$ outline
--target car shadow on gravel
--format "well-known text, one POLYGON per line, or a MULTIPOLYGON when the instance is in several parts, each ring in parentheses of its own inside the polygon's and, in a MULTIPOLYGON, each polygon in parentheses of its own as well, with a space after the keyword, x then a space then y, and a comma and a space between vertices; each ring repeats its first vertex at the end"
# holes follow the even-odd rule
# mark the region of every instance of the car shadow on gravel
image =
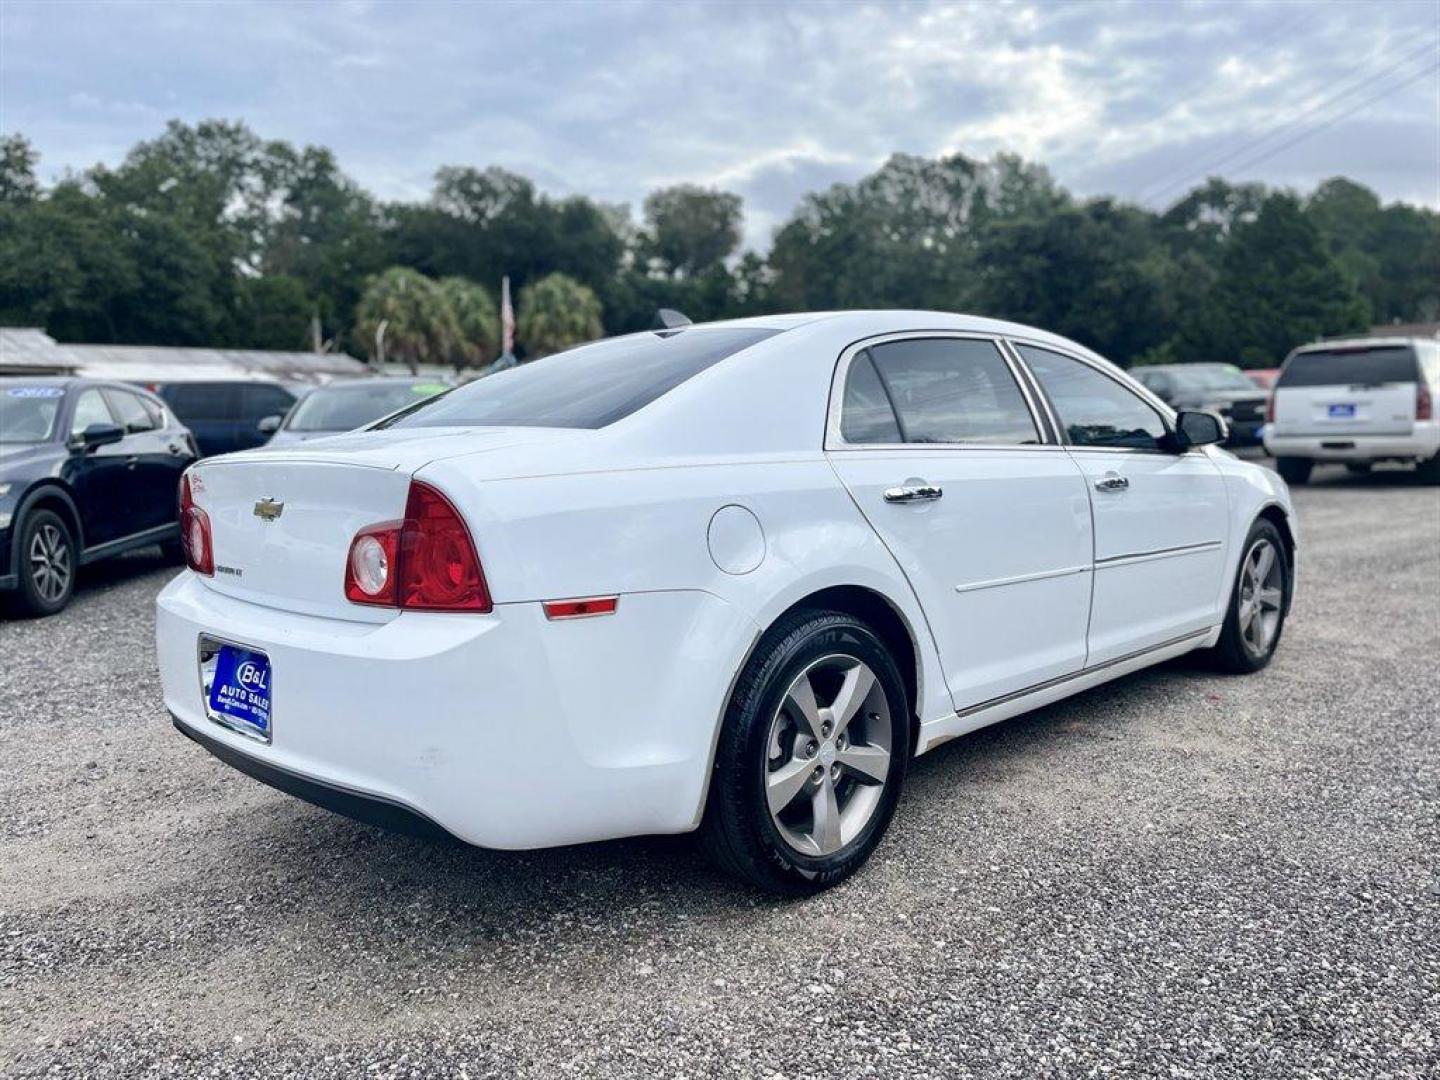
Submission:
MULTIPOLYGON (((690 836, 645 837, 526 852, 494 851, 386 832, 276 794, 263 815, 249 809, 227 844, 230 865, 240 877, 281 878, 288 901, 309 912, 322 910, 339 923, 371 917, 391 905, 409 905, 419 896, 437 924, 487 928, 491 934, 584 911, 653 910, 664 912, 664 921, 723 918, 759 907, 785 907, 788 902, 769 898, 713 869, 690 836)), ((993 782, 996 777, 1038 766, 1048 747, 1090 736, 1122 737, 1127 721, 1118 714, 1199 674, 1184 657, 954 740, 915 761, 889 844, 905 842, 905 818, 925 819, 938 810, 925 804, 951 799, 967 785, 993 782)))

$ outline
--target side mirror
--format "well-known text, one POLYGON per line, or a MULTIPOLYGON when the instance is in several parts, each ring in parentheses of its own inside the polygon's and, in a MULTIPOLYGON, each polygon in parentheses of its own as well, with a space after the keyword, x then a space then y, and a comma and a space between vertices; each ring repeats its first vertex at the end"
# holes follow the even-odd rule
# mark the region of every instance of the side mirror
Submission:
POLYGON ((1190 447, 1224 443, 1228 435, 1227 427, 1223 418, 1215 413, 1207 411, 1182 410, 1176 416, 1175 440, 1178 450, 1182 452, 1190 447))
POLYGON ((277 414, 274 414, 263 417, 257 424, 257 429, 259 433, 267 435, 272 435, 279 429, 283 419, 281 415, 277 414))
POLYGON ((87 453, 92 452, 100 447, 117 443, 126 437, 125 429, 119 425, 103 423, 96 423, 88 426, 84 429, 79 438, 71 444, 87 453))

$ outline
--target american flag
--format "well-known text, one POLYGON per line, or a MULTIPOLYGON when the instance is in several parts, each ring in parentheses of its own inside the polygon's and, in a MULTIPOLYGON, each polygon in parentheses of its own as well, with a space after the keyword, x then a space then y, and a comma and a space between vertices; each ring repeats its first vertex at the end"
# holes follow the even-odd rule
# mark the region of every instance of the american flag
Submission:
POLYGON ((502 356, 509 356, 513 355, 514 337, 514 315, 511 303, 509 278, 507 274, 502 279, 502 294, 500 314, 502 326, 502 356))

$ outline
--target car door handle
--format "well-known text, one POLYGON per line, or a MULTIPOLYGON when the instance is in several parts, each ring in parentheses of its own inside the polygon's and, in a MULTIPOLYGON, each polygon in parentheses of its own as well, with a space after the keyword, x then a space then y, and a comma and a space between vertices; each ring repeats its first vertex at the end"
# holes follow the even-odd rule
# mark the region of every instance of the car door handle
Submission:
POLYGON ((1107 472, 1103 477, 1094 483, 1095 488, 1100 491, 1123 491, 1129 487, 1129 479, 1115 472, 1107 472))
POLYGON ((136 469, 139 459, 137 455, 132 455, 127 458, 126 463, 127 469, 136 469))
POLYGON ((917 484, 894 487, 885 490, 883 494, 884 500, 891 503, 906 503, 937 500, 943 496, 943 490, 940 486, 925 484, 917 484))

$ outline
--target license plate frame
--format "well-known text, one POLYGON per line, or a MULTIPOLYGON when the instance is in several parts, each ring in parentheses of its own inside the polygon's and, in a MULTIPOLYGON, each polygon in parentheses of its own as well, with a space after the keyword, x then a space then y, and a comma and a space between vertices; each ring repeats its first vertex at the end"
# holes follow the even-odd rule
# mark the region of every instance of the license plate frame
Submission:
POLYGON ((218 725, 255 741, 267 744, 272 743, 274 712, 273 665, 267 652, 260 647, 201 634, 198 645, 198 663, 202 698, 207 718, 218 725))

